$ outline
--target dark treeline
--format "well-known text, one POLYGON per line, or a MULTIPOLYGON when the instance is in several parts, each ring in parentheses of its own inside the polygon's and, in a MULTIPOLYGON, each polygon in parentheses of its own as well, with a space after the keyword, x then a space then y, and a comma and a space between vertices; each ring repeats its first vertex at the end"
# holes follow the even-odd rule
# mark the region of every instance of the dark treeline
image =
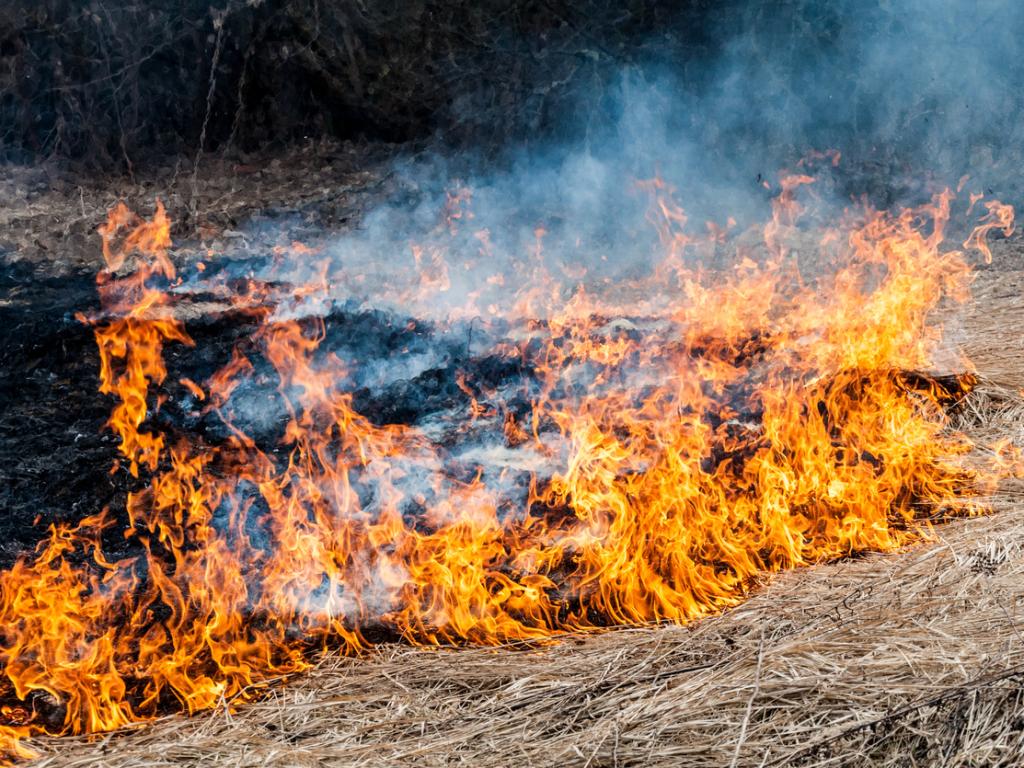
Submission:
POLYGON ((86 159, 105 167, 142 162, 149 153, 189 151, 233 146, 244 149, 314 136, 400 141, 441 133, 453 141, 481 143, 551 128, 552 114, 563 114, 572 95, 609 73, 611 65, 632 59, 653 36, 700 45, 709 0, 685 3, 600 0, 230 0, 212 4, 207 0, 10 0, 0 12, 0 132, 5 158, 19 161, 44 156, 86 159))
POLYGON ((179 153, 261 149, 319 137, 394 142, 437 137, 451 145, 479 149, 594 136, 623 117, 623 79, 659 94, 666 141, 685 143, 716 162, 767 172, 806 150, 832 148, 887 169, 917 173, 923 168, 948 176, 987 169, 993 185, 1015 178, 1024 158, 1024 55, 1024 4, 1009 0, 441 0, 192 0, 8 0, 0 11, 0 159, 24 163, 55 156, 81 167, 119 172, 179 153))

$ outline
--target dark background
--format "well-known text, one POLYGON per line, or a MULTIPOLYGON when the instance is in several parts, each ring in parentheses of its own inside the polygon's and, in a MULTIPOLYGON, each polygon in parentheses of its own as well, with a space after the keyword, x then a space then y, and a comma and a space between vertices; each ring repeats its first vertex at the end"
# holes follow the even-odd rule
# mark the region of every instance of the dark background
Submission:
POLYGON ((592 92, 619 63, 634 60, 649 46, 700 59, 717 42, 706 34, 706 17, 715 3, 531 0, 271 0, 212 4, 190 0, 79 2, 75 0, 12 0, 0 12, 0 132, 4 157, 21 162, 53 155, 112 170, 145 163, 152 155, 203 150, 234 148, 250 150, 316 136, 401 142, 441 134, 451 143, 487 143, 555 130, 582 89, 592 92))
POLYGON ((1003 180, 1015 175, 1021 160, 1024 11, 1011 0, 680 0, 204 0, 7 0, 0 12, 0 157, 23 164, 54 157, 76 168, 122 173, 147 166, 157 158, 203 152, 249 152, 318 137, 394 144, 429 139, 451 147, 483 150, 576 137, 615 119, 622 76, 665 82, 672 116, 687 139, 724 156, 761 154, 781 162, 809 149, 841 148, 848 156, 888 159, 954 173, 997 165, 1003 180))

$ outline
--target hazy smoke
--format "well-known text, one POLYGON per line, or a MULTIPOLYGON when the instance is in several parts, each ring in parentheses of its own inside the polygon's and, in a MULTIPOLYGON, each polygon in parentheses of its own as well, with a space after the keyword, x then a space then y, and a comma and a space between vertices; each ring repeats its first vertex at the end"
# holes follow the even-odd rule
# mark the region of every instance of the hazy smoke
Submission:
MULTIPOLYGON (((1024 32, 1024 6, 1005 0, 912 0, 888 3, 844 0, 837 2, 751 3, 722 17, 722 29, 708 30, 720 43, 710 58, 683 69, 655 56, 610 70, 592 92, 582 92, 557 141, 507 147, 498 157, 438 151, 404 158, 395 164, 396 195, 368 214, 354 231, 311 243, 319 252, 238 265, 238 271, 296 286, 326 280, 325 292, 278 306, 277 319, 310 315, 372 313, 372 326, 334 329, 323 346, 343 359, 356 402, 398 403, 430 393, 437 405, 422 409, 418 426, 439 443, 458 442, 455 459, 488 465, 488 481, 519 487, 520 479, 501 476, 502 468, 535 468, 536 457, 506 451, 498 435, 444 434, 454 420, 446 404, 466 402, 453 383, 459 371, 503 341, 516 341, 523 318, 546 318, 559 311, 580 286, 592 294, 648 273, 665 251, 649 218, 652 199, 642 182, 657 178, 672 187, 688 218, 686 228, 700 235, 710 222, 740 232, 750 223, 763 222, 779 189, 779 173, 818 151, 835 150, 843 156, 837 167, 818 159, 812 191, 820 207, 835 215, 856 196, 868 195, 877 206, 915 202, 970 173, 967 191, 983 191, 1012 202, 1019 192, 1015 173, 1024 155, 1019 113, 1024 65, 1016 54, 1024 32), (407 318, 422 325, 392 346, 380 341, 398 335, 407 318)), ((277 420, 280 416, 239 390, 234 411, 244 421, 277 420)), ((504 378, 509 397, 529 398, 529 375, 504 378)), ((416 487, 427 483, 421 472, 409 471, 405 482, 416 487)), ((645 311, 638 303, 622 313, 634 321, 645 311)))
MULTIPOLYGON (((848 160, 847 190, 897 197, 903 187, 930 175, 951 184, 967 172, 1005 199, 1019 194, 1017 171, 1021 164, 1024 135, 1020 119, 1024 73, 1019 47, 1024 31, 1024 5, 1008 0, 839 0, 832 2, 745 3, 737 14, 723 12, 717 36, 723 43, 714 59, 681 74, 668 64, 646 68, 673 94, 659 105, 674 131, 654 139, 689 142, 706 161, 701 169, 715 177, 728 174, 741 183, 758 174, 770 175, 808 150, 839 149, 848 160)), ((643 66, 638 77, 649 79, 643 66)))

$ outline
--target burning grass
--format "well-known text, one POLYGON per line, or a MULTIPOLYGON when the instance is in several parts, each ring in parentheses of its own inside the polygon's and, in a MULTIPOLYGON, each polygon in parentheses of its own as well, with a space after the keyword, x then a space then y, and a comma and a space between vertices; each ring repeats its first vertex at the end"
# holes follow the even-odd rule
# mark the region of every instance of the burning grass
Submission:
MULTIPOLYGON (((0 578, 4 714, 12 751, 29 734, 100 732, 154 718, 169 709, 200 711, 247 699, 269 680, 307 668, 318 648, 366 654, 380 634, 422 645, 536 643, 567 632, 667 621, 681 624, 738 604, 770 573, 853 554, 900 548, 929 534, 931 523, 979 510, 975 499, 1011 469, 1005 443, 955 428, 976 377, 934 373, 933 358, 942 338, 934 315, 942 302, 966 300, 971 274, 964 251, 943 244, 954 195, 941 193, 928 205, 893 213, 864 210, 812 231, 827 268, 809 279, 792 260, 792 238, 806 239, 798 193, 812 178, 788 176, 757 250, 741 250, 728 271, 692 267, 705 251, 731 242, 719 229, 696 239, 684 229, 685 217, 659 181, 647 185, 663 252, 649 275, 601 289, 585 287, 582 272, 562 266, 574 285, 560 286, 541 259, 543 232, 521 290, 507 291, 502 274, 486 283, 510 300, 504 307, 477 291, 459 312, 472 318, 479 302, 492 318, 485 369, 503 360, 522 375, 499 389, 460 372, 454 384, 464 397, 443 412, 441 434, 418 424, 377 423, 355 408, 344 360, 322 348, 333 287, 359 278, 322 267, 305 284, 259 281, 213 285, 255 329, 209 377, 168 382, 167 349, 195 344, 175 310, 182 284, 167 254, 170 229, 162 208, 147 222, 118 207, 101 233, 108 267, 98 280, 104 310, 92 318, 100 353, 101 390, 115 398, 109 426, 119 437, 124 467, 138 483, 125 502, 132 554, 114 560, 107 543, 124 525, 105 511, 54 529, 38 550, 0 578), (263 380, 285 415, 273 446, 264 444, 238 415, 240 394, 263 380), (461 444, 482 434, 511 455, 529 454, 542 468, 516 473, 507 465, 456 461, 461 444), (157 420, 162 403, 177 397, 220 424, 220 436, 157 420)), ((451 290, 451 254, 427 242, 413 246, 411 280, 395 275, 389 295, 415 313, 451 290)), ((1012 228, 1012 211, 991 202, 964 246, 988 256, 987 233, 1012 228)), ((752 702, 744 709, 739 741, 760 739, 752 702)), ((459 190, 438 233, 453 233, 463 215, 459 190)), ((750 703, 761 693, 765 640, 761 633, 750 703)), ((612 667, 592 688, 595 699, 616 689, 612 667)), ((690 659, 688 673, 715 668, 707 660, 690 659)))
MULTIPOLYGON (((259 702, 192 718, 169 717, 98 743, 78 738, 36 741, 44 756, 37 765, 56 768, 104 762, 108 766, 198 766, 214 764, 235 768, 275 765, 583 765, 806 766, 1013 765, 1024 747, 1024 642, 1020 637, 1024 550, 1021 487, 1009 483, 991 501, 995 514, 936 528, 930 541, 892 555, 870 555, 776 575, 740 606, 698 622, 570 637, 542 647, 423 649, 384 644, 358 660, 329 654, 307 673, 270 688, 259 702)), ((970 398, 961 423, 979 440, 1024 437, 1024 404, 1013 390, 983 386, 970 398)))

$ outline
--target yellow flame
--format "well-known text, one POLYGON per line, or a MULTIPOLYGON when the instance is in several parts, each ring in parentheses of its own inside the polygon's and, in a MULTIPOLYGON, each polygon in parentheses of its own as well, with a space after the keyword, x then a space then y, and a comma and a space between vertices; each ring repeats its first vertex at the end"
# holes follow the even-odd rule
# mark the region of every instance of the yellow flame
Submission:
MULTIPOLYGON (((162 207, 146 222, 119 205, 100 231, 107 268, 98 279, 105 314, 92 320, 100 355, 100 389, 116 400, 109 422, 132 473, 146 484, 126 499, 129 533, 145 555, 110 563, 101 542, 119 523, 104 511, 73 526, 54 526, 35 552, 0 576, 0 739, 12 758, 32 754, 22 740, 34 734, 105 732, 173 708, 193 712, 250 696, 259 682, 304 668, 318 646, 354 652, 367 646, 366 627, 380 625, 414 643, 500 643, 616 624, 691 620, 740 601, 760 574, 863 551, 894 549, 923 534, 940 505, 963 514, 1006 466, 972 471, 961 461, 973 444, 950 429, 945 409, 971 391, 973 376, 942 379, 927 374, 940 337, 933 314, 943 299, 967 299, 971 275, 964 252, 941 248, 952 196, 946 192, 926 206, 893 214, 869 210, 822 233, 814 248, 834 265, 813 281, 805 280, 792 256, 801 210, 797 193, 814 179, 786 176, 758 249, 741 250, 727 271, 695 266, 695 254, 731 241, 726 229, 709 226, 706 240, 684 233, 686 216, 662 181, 645 183, 664 256, 650 275, 599 294, 581 287, 564 297, 543 266, 541 229, 516 306, 531 314, 523 340, 498 350, 535 370, 541 381, 528 418, 458 374, 472 421, 494 419, 507 444, 564 463, 550 476, 534 475, 526 505, 516 510, 479 475, 458 479, 445 474, 443 452, 415 428, 374 424, 354 409, 341 360, 319 352, 324 322, 274 320, 271 287, 251 281, 232 295, 236 307, 261 323, 254 340, 204 383, 181 383, 228 427, 229 437, 215 446, 195 437, 173 441, 146 426, 167 372, 161 354, 166 343, 193 344, 159 284, 174 280, 168 220, 162 207), (232 392, 254 373, 252 354, 261 354, 274 367, 288 415, 281 450, 266 454, 232 417, 232 392), (423 491, 409 498, 403 478, 413 464, 428 476, 423 491), (626 307, 641 308, 658 320, 643 330, 623 318, 626 307), (134 272, 118 277, 132 255, 138 258, 134 272)), ((419 291, 447 291, 451 281, 442 250, 415 247, 419 291)), ((1012 229, 1012 209, 989 202, 983 219, 964 245, 990 257, 986 235, 1012 229)), ((467 189, 448 200, 444 231, 469 222, 467 189)), ((314 284, 295 289, 303 297, 327 289, 324 270, 314 284)))

